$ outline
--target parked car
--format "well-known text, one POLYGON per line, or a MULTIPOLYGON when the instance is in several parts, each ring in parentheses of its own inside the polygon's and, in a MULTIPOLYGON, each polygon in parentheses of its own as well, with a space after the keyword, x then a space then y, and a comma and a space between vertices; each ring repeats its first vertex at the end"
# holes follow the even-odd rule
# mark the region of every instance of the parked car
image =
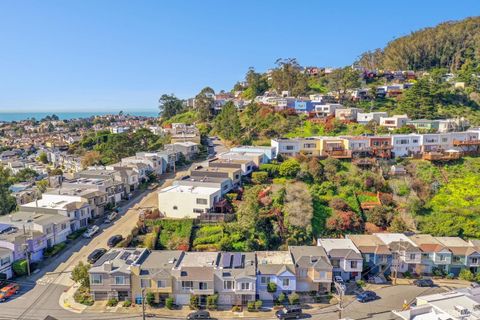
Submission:
POLYGON ((87 261, 91 264, 93 264, 101 257, 105 254, 107 250, 103 248, 98 248, 100 249, 96 249, 87 257, 87 261))
POLYGON ((4 287, 0 290, 0 302, 4 302, 5 301, 10 297, 19 292, 20 288, 20 286, 19 285, 15 283, 12 283, 4 287))
POLYGON ((299 319, 302 315, 302 311, 301 307, 297 306, 287 306, 282 309, 277 311, 276 312, 275 314, 278 319, 299 319))
POLYGON ((361 293, 360 293, 356 296, 356 300, 362 303, 364 303, 370 301, 376 300, 380 298, 375 292, 371 291, 365 291, 361 293))
POLYGON ((188 315, 186 319, 188 320, 195 319, 211 319, 210 313, 207 311, 197 311, 189 314, 188 315))
POLYGON ((123 236, 121 235, 114 235, 108 239, 107 244, 110 247, 114 247, 120 242, 123 240, 123 236))
POLYGON ((416 279, 418 280, 414 280, 413 283, 414 284, 418 287, 430 287, 434 286, 434 282, 430 279, 416 279))
POLYGON ((109 223, 116 219, 118 215, 118 212, 114 211, 112 212, 106 216, 105 220, 104 221, 105 223, 109 223))
POLYGON ((97 225, 93 225, 84 232, 83 235, 84 238, 90 238, 96 233, 99 231, 99 227, 97 225))

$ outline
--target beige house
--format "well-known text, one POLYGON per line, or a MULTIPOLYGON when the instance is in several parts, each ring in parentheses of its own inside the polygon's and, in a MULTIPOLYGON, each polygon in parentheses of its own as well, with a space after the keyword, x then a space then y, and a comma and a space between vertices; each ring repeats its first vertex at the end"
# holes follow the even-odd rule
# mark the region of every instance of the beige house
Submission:
POLYGON ((296 280, 296 290, 299 292, 309 292, 313 291, 324 292, 330 292, 332 280, 332 266, 326 253, 322 247, 308 246, 290 246, 289 249, 295 264, 296 280))

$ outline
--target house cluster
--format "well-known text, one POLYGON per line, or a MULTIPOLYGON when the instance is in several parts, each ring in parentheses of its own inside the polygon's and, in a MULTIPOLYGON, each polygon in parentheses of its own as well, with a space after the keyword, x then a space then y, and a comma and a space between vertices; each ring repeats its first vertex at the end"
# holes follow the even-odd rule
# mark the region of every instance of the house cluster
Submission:
POLYGON ((160 214, 164 217, 171 218, 197 218, 210 220, 223 219, 225 213, 229 213, 231 209, 228 202, 224 199, 224 195, 240 187, 242 183, 242 177, 248 176, 263 163, 266 163, 277 157, 273 147, 263 147, 241 146, 233 148, 211 160, 206 164, 209 166, 196 166, 190 170, 189 175, 179 180, 174 181, 172 185, 159 191, 158 196, 158 201, 160 214))
POLYGON ((420 296, 415 299, 415 305, 406 310, 392 311, 394 315, 400 319, 409 320, 434 319, 450 319, 458 320, 467 319, 476 320, 480 319, 480 288, 475 286, 430 295, 420 296))
POLYGON ((257 299, 271 302, 281 294, 316 292, 322 294, 330 291, 334 281, 354 281, 370 277, 381 279, 386 275, 407 273, 423 275, 430 275, 440 270, 445 274, 450 273, 457 276, 464 267, 476 272, 480 266, 480 247, 478 241, 473 240, 468 242, 457 237, 436 237, 422 234, 380 233, 371 235, 349 235, 344 239, 318 239, 318 246, 290 246, 287 251, 261 251, 245 253, 233 252, 194 252, 172 251, 150 251, 146 249, 113 248, 97 261, 89 271, 91 292, 95 300, 104 300, 112 298, 127 299, 140 303, 143 295, 147 292, 153 292, 156 302, 164 302, 166 298, 172 297, 177 305, 188 305, 191 295, 197 295, 204 303, 208 295, 219 294, 219 303, 223 305, 241 305, 257 299))
POLYGON ((433 133, 419 134, 397 134, 370 136, 339 136, 335 137, 327 136, 288 139, 284 138, 274 139, 271 140, 271 146, 275 148, 275 152, 283 156, 294 156, 301 154, 322 157, 347 158, 358 157, 376 157, 385 158, 411 156, 416 157, 422 157, 426 160, 442 160, 457 159, 466 154, 478 154, 480 145, 480 129, 468 129, 470 130, 459 132, 433 133))

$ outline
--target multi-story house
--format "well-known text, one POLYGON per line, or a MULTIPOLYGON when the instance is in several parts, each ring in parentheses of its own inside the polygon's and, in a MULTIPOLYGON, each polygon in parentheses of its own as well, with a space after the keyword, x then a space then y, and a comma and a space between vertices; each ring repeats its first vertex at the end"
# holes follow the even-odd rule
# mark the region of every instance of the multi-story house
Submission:
POLYGON ((214 287, 215 273, 215 269, 218 264, 220 255, 218 252, 185 252, 181 259, 177 263, 173 269, 172 274, 174 278, 174 300, 177 305, 188 305, 190 302, 190 297, 194 295, 198 296, 200 305, 206 305, 206 297, 215 293, 214 287))
POLYGON ((374 235, 354 235, 353 234, 345 236, 351 240, 361 253, 363 258, 363 271, 364 275, 381 276, 390 274, 390 267, 392 263, 392 255, 387 245, 377 237, 374 235))
POLYGON ((70 222, 70 229, 73 231, 77 230, 81 228, 87 227, 89 219, 92 218, 90 205, 86 199, 78 196, 51 194, 43 194, 41 199, 20 206, 21 211, 62 215, 69 218, 70 222))
POLYGON ((262 163, 267 163, 276 158, 276 149, 272 146, 238 146, 230 149, 231 152, 242 153, 255 153, 262 154, 263 156, 262 163))
POLYGON ((296 100, 294 106, 296 113, 307 114, 313 110, 314 108, 314 106, 310 100, 296 100))
MULTIPOLYGON (((109 203, 113 205, 118 205, 126 195, 126 191, 125 186, 122 182, 112 180, 108 177, 105 178, 79 178, 71 180, 67 180, 62 183, 62 188, 77 189, 92 189, 104 192, 106 194, 107 204, 109 203)), ((101 199, 96 202, 97 207, 101 208, 101 199)))
POLYGON ((347 144, 347 145, 346 149, 351 151, 352 155, 355 154, 363 156, 367 155, 371 153, 370 140, 370 138, 365 136, 341 136, 338 138, 341 138, 345 140, 347 144))
POLYGON ((338 104, 315 104, 314 111, 317 117, 322 118, 335 115, 336 114, 336 110, 345 109, 344 105, 338 104))
POLYGON ((413 120, 408 120, 406 124, 406 125, 414 127, 419 131, 417 132, 437 132, 439 128, 439 124, 438 120, 424 119, 417 119, 413 120))
POLYGON ((417 134, 397 135, 392 135, 392 140, 393 152, 394 156, 398 157, 414 155, 420 153, 421 149, 422 136, 417 134))
POLYGON ((407 115, 393 115, 395 116, 387 117, 380 117, 380 126, 386 127, 390 130, 397 129, 402 127, 406 125, 409 119, 407 115))
POLYGON ((213 213, 215 205, 222 199, 221 189, 202 186, 193 186, 175 185, 163 189, 159 191, 158 196, 159 210, 162 215, 169 218, 195 218, 204 214, 213 213))
POLYGON ((449 264, 450 266, 452 259, 452 252, 433 236, 426 234, 418 234, 408 237, 422 250, 421 257, 421 263, 417 265, 416 272, 418 274, 431 274, 437 269, 446 272, 449 264))
POLYGON ((375 233, 374 235, 376 236, 386 244, 387 244, 392 254, 392 271, 396 271, 402 273, 408 272, 412 273, 416 272, 418 264, 421 264, 421 249, 411 240, 405 235, 401 233, 375 233))
POLYGON ((47 248, 67 240, 67 236, 71 233, 70 219, 68 217, 58 214, 30 212, 19 211, 9 215, 10 216, 0 216, 0 223, 13 226, 20 230, 24 230, 27 234, 31 231, 41 232, 44 236, 44 241, 45 239, 47 248))
POLYGON ((332 265, 333 276, 340 276, 344 281, 357 280, 361 280, 361 273, 363 269, 363 259, 360 252, 350 239, 318 239, 318 245, 324 248, 329 258, 332 265))
POLYGON ((387 159, 391 158, 393 146, 392 145, 392 140, 390 136, 372 136, 374 137, 370 137, 370 145, 371 154, 375 157, 383 158, 387 159))
POLYGON ((335 118, 342 121, 356 121, 357 117, 357 113, 362 110, 356 108, 344 108, 340 109, 336 109, 335 112, 335 118))
POLYGON ((219 296, 219 305, 227 306, 238 305, 245 305, 250 301, 255 301, 256 287, 256 258, 255 253, 221 252, 219 259, 214 272, 215 278, 214 283, 215 291, 219 296))
POLYGON ((280 293, 289 294, 292 292, 296 291, 296 282, 295 265, 289 251, 256 251, 257 261, 257 294, 260 300, 267 301, 273 301, 280 293))
POLYGON ((0 226, 0 248, 5 248, 11 250, 13 255, 13 261, 25 258, 28 253, 31 262, 37 262, 43 260, 43 252, 47 245, 46 236, 41 232, 32 230, 34 229, 26 230, 20 229, 12 225, 2 223, 0 226))
POLYGON ((121 249, 111 249, 105 254, 89 269, 90 285, 90 292, 94 301, 105 300, 115 298, 121 301, 129 300, 132 301, 131 268, 141 264, 149 254, 148 250, 140 248, 123 248, 121 249))
POLYGON ((451 262, 448 266, 448 273, 451 273, 455 275, 459 274, 461 270, 467 268, 474 273, 478 272, 480 265, 480 252, 477 247, 458 237, 435 237, 438 241, 452 252, 452 257, 451 262))
POLYGON ((254 168, 258 168, 261 164, 266 163, 268 163, 268 159, 266 159, 265 155, 260 153, 256 153, 238 152, 228 151, 228 152, 217 154, 216 157, 223 160, 227 160, 231 161, 234 160, 245 160, 252 161, 254 165, 254 168))
POLYGON ((141 304, 144 296, 150 292, 154 294, 154 299, 155 303, 164 304, 167 298, 173 296, 174 280, 172 274, 172 270, 174 267, 183 256, 183 251, 178 251, 163 250, 159 251, 153 251, 149 252, 147 257, 139 264, 130 266, 131 274, 131 284, 133 301, 137 304, 141 304))
POLYGON ((0 279, 8 279, 12 278, 13 274, 12 268, 13 258, 13 251, 9 249, 0 247, 0 279))
POLYGON ((215 168, 210 167, 204 168, 206 167, 198 167, 195 169, 190 170, 190 176, 195 177, 201 177, 224 178, 230 178, 232 181, 233 188, 239 188, 242 184, 242 171, 240 168, 218 167, 213 167, 215 168))
POLYGON ((50 189, 45 192, 47 194, 57 195, 61 195, 78 196, 87 200, 90 206, 90 212, 93 217, 98 217, 103 215, 105 207, 107 203, 107 193, 89 186, 74 186, 68 184, 60 186, 61 188, 54 189, 50 189))
POLYGON ((217 188, 221 190, 221 194, 224 195, 232 191, 233 187, 232 182, 230 178, 219 178, 191 176, 181 180, 174 180, 173 185, 187 186, 192 187, 200 187, 205 186, 203 187, 217 188))
POLYGON ((349 144, 348 140, 342 138, 336 137, 319 137, 320 145, 320 156, 326 156, 334 158, 351 158, 352 154, 351 150, 348 150, 348 146, 349 144))
MULTIPOLYGON (((301 139, 276 138, 278 139, 272 139, 271 142, 271 146, 275 149, 275 153, 278 155, 286 156, 290 157, 295 156, 299 154, 301 147, 301 143, 298 141, 301 139)), ((313 141, 312 144, 314 150, 316 147, 316 143, 318 142, 313 141)))
POLYGON ((223 159, 217 159, 219 158, 209 161, 208 166, 211 168, 229 168, 240 169, 242 173, 243 176, 247 176, 251 174, 256 166, 255 167, 255 163, 251 160, 245 160, 223 159))
POLYGON ((310 292, 315 291, 321 293, 330 292, 332 281, 332 266, 326 253, 323 247, 315 246, 290 246, 289 250, 292 256, 295 266, 296 278, 296 292, 310 292))
POLYGON ((170 150, 176 153, 182 153, 186 160, 190 161, 196 158, 199 152, 199 144, 191 141, 186 141, 184 142, 178 142, 170 144, 165 146, 165 150, 170 150))
POLYGON ((361 124, 367 124, 371 121, 375 121, 378 125, 380 122, 380 118, 383 117, 388 117, 388 113, 386 112, 372 112, 364 113, 358 112, 357 115, 356 121, 361 124))

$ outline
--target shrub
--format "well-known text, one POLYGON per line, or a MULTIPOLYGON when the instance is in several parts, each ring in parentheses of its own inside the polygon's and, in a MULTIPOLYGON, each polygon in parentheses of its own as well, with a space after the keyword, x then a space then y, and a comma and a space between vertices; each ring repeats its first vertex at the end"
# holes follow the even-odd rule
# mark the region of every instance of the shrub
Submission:
POLYGON ((452 273, 448 273, 450 274, 447 274, 446 278, 452 280, 450 279, 454 279, 454 274, 452 273))
POLYGON ((258 300, 256 301, 255 302, 255 308, 256 310, 260 310, 263 304, 262 300, 258 300))
POLYGON ((361 288, 364 287, 365 287, 366 284, 364 280, 357 280, 356 282, 357 286, 361 288))
POLYGON ((194 295, 191 295, 190 299, 190 303, 189 305, 190 309, 195 310, 199 309, 199 300, 198 296, 194 295))
POLYGON ((21 276, 26 275, 28 271, 27 267, 27 263, 26 259, 21 259, 16 261, 12 264, 12 266, 13 270, 17 276, 21 276))
POLYGON ((53 256, 63 250, 67 245, 66 243, 62 242, 44 250, 44 257, 49 257, 53 256))
POLYGON ((216 310, 218 306, 218 294, 214 294, 214 295, 207 296, 207 309, 210 310, 216 310))
POLYGON ((125 300, 122 305, 123 307, 127 307, 127 308, 131 306, 132 304, 133 303, 129 300, 125 300))
POLYGON ((291 305, 295 305, 299 304, 300 298, 298 294, 294 292, 295 293, 290 294, 288 297, 289 302, 291 305))
POLYGON ((276 283, 272 282, 269 282, 267 286, 267 291, 271 293, 275 292, 277 291, 277 287, 276 283))
POLYGON ((119 299, 113 298, 112 298, 107 301, 107 305, 108 307, 112 307, 117 306, 119 301, 117 300, 119 299))
POLYGON ((145 301, 149 306, 153 306, 155 302, 155 296, 153 292, 147 292, 145 296, 145 301))
POLYGON ((241 312, 242 308, 241 306, 236 305, 232 307, 232 312, 241 312))
POLYGON ((93 305, 94 302, 90 294, 89 293, 87 288, 81 287, 75 292, 74 297, 74 301, 81 304, 89 306, 93 305))
POLYGON ((410 272, 408 271, 404 272, 403 274, 405 278, 410 279, 412 276, 410 272))
POLYGON ((257 172, 253 172, 252 175, 252 181, 257 184, 263 184, 267 182, 268 180, 268 173, 266 172, 261 171, 257 172))
POLYGON ((277 164, 261 164, 259 168, 260 172, 261 171, 267 172, 270 177, 274 177, 274 176, 278 175, 279 169, 279 165, 277 164))
POLYGON ((251 312, 251 311, 255 311, 255 302, 253 301, 249 301, 247 304, 247 310, 251 312))
POLYGON ((166 298, 165 303, 166 308, 170 310, 172 310, 174 306, 174 299, 170 297, 168 298, 166 298))
POLYGON ((279 173, 280 175, 285 177, 292 178, 296 176, 300 170, 300 166, 299 162, 295 159, 294 158, 290 158, 283 162, 279 167, 279 173))
POLYGON ((277 299, 277 300, 279 304, 284 304, 286 300, 286 296, 283 292, 281 293, 280 293, 277 299))
POLYGON ((67 236, 67 239, 70 240, 74 240, 81 236, 86 230, 88 228, 83 228, 79 229, 73 232, 67 236))
POLYGON ((472 272, 468 269, 462 269, 459 274, 459 279, 467 281, 472 281, 474 280, 474 276, 472 272))

